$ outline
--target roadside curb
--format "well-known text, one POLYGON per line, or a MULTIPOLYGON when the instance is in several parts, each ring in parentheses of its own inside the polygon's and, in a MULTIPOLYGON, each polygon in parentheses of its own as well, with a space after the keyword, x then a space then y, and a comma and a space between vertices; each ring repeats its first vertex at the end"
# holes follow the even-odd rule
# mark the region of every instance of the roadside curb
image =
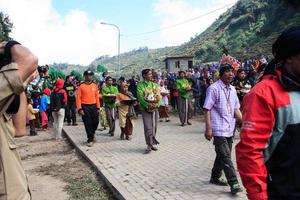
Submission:
POLYGON ((83 150, 76 144, 64 129, 63 128, 63 133, 67 139, 70 143, 70 144, 74 146, 77 152, 91 165, 93 169, 96 173, 98 177, 102 180, 112 193, 115 198, 119 200, 126 200, 137 199, 129 193, 124 189, 121 188, 123 188, 114 177, 104 170, 101 170, 99 166, 98 166, 93 162, 91 157, 95 155, 89 155, 85 154, 83 150))

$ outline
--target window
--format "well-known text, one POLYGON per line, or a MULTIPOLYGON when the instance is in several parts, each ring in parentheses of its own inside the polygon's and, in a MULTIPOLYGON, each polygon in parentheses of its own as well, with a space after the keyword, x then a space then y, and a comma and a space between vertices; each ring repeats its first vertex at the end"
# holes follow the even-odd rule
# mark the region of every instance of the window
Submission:
POLYGON ((175 68, 178 68, 179 70, 180 66, 180 61, 175 61, 175 68))
POLYGON ((193 61, 188 61, 188 68, 192 68, 193 66, 193 61))

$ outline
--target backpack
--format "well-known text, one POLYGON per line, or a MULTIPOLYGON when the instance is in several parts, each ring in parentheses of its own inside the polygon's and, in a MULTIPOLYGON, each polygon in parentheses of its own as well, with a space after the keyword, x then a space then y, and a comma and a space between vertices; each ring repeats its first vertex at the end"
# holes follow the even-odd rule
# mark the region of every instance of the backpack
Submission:
POLYGON ((56 112, 58 112, 62 106, 61 95, 62 94, 57 93, 62 89, 60 89, 56 91, 54 90, 51 95, 50 102, 50 107, 51 111, 56 112))

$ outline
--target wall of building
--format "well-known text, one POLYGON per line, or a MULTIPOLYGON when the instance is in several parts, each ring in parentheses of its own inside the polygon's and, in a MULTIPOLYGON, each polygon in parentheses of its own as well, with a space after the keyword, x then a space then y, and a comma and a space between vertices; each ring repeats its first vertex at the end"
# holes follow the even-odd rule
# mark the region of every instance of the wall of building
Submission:
POLYGON ((188 69, 188 61, 192 61, 192 59, 168 59, 167 62, 167 66, 168 72, 173 72, 177 73, 179 71, 184 71, 188 69), (180 68, 176 68, 176 62, 179 61, 180 61, 180 68))

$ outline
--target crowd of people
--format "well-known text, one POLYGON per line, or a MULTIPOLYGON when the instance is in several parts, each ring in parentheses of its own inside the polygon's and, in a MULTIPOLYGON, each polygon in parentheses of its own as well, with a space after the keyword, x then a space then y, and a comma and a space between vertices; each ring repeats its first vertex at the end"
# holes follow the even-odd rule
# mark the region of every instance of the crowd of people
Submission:
POLYGON ((76 119, 77 113, 82 117, 87 137, 87 146, 91 148, 96 141, 95 134, 97 129, 102 131, 108 129, 108 136, 115 137, 116 119, 119 118, 120 140, 131 140, 133 133, 135 119, 141 113, 143 122, 146 146, 145 154, 158 150, 156 134, 158 122, 170 122, 170 107, 174 114, 178 113, 179 121, 181 126, 192 125, 191 119, 197 114, 205 114, 206 124, 206 130, 205 135, 208 140, 214 139, 217 156, 212 171, 210 183, 221 185, 230 185, 233 194, 241 191, 231 158, 231 152, 234 134, 237 127, 235 121, 242 122, 240 110, 243 105, 243 98, 259 80, 267 64, 267 60, 263 57, 250 61, 248 60, 242 63, 236 68, 231 64, 221 62, 217 65, 203 65, 175 73, 159 73, 151 69, 145 69, 141 72, 142 80, 135 76, 127 80, 122 76, 117 80, 111 77, 107 72, 103 73, 99 80, 94 80, 94 71, 88 70, 83 73, 84 81, 79 81, 71 75, 66 76, 65 80, 60 78, 53 80, 48 77, 48 66, 38 66, 39 77, 32 81, 26 92, 27 98, 27 118, 30 128, 29 135, 33 136, 37 135, 37 130, 48 131, 48 122, 53 121, 53 131, 56 139, 61 140, 64 122, 69 126, 78 126, 76 119), (228 181, 220 179, 223 169, 228 181))
POLYGON ((25 122, 30 126, 29 136, 37 135, 37 130, 48 131, 49 125, 53 121, 53 132, 57 140, 62 139, 62 130, 65 120, 68 126, 78 126, 76 117, 78 113, 82 118, 87 138, 87 146, 91 148, 96 141, 95 134, 100 122, 102 131, 108 129, 108 135, 114 138, 116 129, 116 119, 119 118, 120 140, 131 140, 134 128, 134 121, 141 113, 143 122, 146 147, 145 154, 157 151, 159 142, 156 135, 159 118, 161 122, 169 123, 170 119, 169 106, 177 113, 180 126, 192 125, 191 118, 197 113, 205 115, 205 138, 209 141, 213 139, 216 155, 211 174, 210 183, 223 186, 229 185, 231 193, 235 194, 242 191, 237 176, 231 156, 234 135, 240 128, 240 140, 236 147, 237 166, 249 200, 256 200, 299 199, 299 162, 300 158, 298 153, 300 116, 299 112, 300 82, 300 27, 293 27, 284 31, 275 42, 272 47, 274 58, 270 61, 263 57, 242 62, 225 55, 218 65, 203 65, 175 73, 159 73, 151 69, 143 69, 141 73, 142 79, 133 77, 127 81, 123 76, 116 80, 104 71, 100 80, 95 80, 93 71, 88 70, 84 72, 84 81, 80 82, 69 74, 65 80, 59 78, 55 80, 49 79, 47 66, 41 66, 37 68, 37 58, 27 49, 15 41, 0 42, 0 61, 1 66, 0 75, 1 88, 0 99, 0 157, 0 183, 0 197, 7 199, 31 199, 24 171, 13 141, 13 137, 26 134, 25 122), (223 171, 227 180, 220 178, 223 171))

